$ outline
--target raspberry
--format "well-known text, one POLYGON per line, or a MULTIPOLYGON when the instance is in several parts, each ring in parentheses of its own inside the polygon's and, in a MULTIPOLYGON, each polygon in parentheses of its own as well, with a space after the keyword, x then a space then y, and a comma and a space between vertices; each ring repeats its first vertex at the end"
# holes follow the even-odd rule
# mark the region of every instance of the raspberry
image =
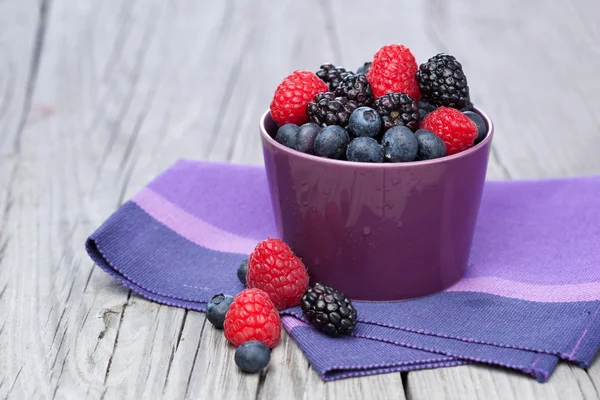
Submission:
POLYGON ((292 251, 287 244, 279 239, 270 238, 259 243, 250 256, 246 282, 248 288, 257 288, 266 292, 277 309, 280 310, 298 305, 302 296, 307 289, 309 279, 306 268, 302 262, 292 251))
POLYGON ((279 340, 281 331, 281 322, 278 312, 266 293, 258 289, 246 289, 238 294, 231 305, 225 317, 224 326, 225 337, 235 346, 239 346, 243 343, 253 340, 257 340, 263 342, 268 348, 274 348, 277 344, 279 340))
POLYGON ((317 77, 313 72, 298 70, 289 75, 280 83, 275 92, 270 107, 271 116, 279 126, 289 123, 300 125, 307 122, 308 118, 306 114, 306 106, 313 99, 316 94, 328 91, 328 85, 317 77))
POLYGON ((443 140, 446 146, 447 155, 456 154, 473 146, 474 141, 477 137, 478 133, 477 125, 461 112, 459 110, 442 106, 428 114, 420 125, 420 128, 430 130, 443 140))
POLYGON ((372 64, 368 73, 367 78, 371 85, 373 93, 376 98, 380 97, 389 92, 400 93, 404 93, 408 95, 417 102, 421 99, 418 84, 416 78, 416 73, 418 69, 415 58, 409 49, 401 45, 394 45, 383 46, 375 55, 372 64))

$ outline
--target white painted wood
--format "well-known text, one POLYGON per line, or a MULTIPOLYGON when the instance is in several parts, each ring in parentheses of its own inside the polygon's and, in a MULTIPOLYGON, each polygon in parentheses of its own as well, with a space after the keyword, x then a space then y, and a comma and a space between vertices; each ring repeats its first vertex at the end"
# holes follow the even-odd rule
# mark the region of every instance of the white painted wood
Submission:
POLYGON ((0 264, 0 398, 294 398, 405 398, 466 397, 475 392, 481 398, 599 398, 600 372, 598 360, 588 372, 563 364, 545 386, 523 376, 479 365, 408 373, 404 390, 400 373, 322 383, 292 340, 285 334, 268 370, 261 375, 242 375, 233 364, 233 350, 200 313, 157 305, 132 294, 94 267, 83 250, 84 239, 121 203, 179 157, 260 163, 262 159, 257 132, 257 122, 280 78, 296 68, 314 69, 329 59, 355 69, 381 45, 395 40, 410 45, 420 61, 440 49, 455 53, 466 67, 474 98, 495 120, 498 128, 490 168, 490 177, 548 177, 599 172, 597 135, 600 120, 588 105, 600 88, 594 73, 599 66, 597 21, 600 9, 593 0, 556 1, 544 8, 539 3, 442 1, 394 3, 384 0, 365 8, 361 1, 309 2, 224 1, 218 2, 140 0, 80 1, 55 0, 41 1, 0 2, 0 264))

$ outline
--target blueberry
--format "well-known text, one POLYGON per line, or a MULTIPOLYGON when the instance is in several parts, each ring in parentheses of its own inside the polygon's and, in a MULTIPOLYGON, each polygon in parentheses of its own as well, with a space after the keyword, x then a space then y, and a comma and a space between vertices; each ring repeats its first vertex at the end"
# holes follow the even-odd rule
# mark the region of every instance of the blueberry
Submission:
POLYGON ((318 124, 314 123, 307 123, 300 126, 300 127, 297 133, 297 137, 296 142, 295 149, 301 152, 309 154, 314 154, 314 145, 315 139, 318 134, 322 128, 318 124))
POLYGON ((348 161, 363 162, 383 162, 384 153, 383 148, 375 139, 368 137, 358 137, 353 139, 348 146, 346 153, 348 161))
POLYGON ((349 142, 349 136, 347 132, 343 127, 336 125, 330 125, 322 129, 317 136, 315 140, 314 148, 316 155, 335 159, 339 159, 345 156, 347 146, 349 142))
POLYGON ((428 160, 443 157, 446 155, 446 147, 444 143, 441 138, 440 138, 432 132, 424 129, 421 129, 414 133, 417 139, 418 145, 417 160, 428 160))
POLYGON ((206 316, 210 323, 211 322, 214 327, 218 329, 223 329, 224 319, 225 321, 225 316, 230 306, 234 299, 232 296, 221 294, 216 294, 210 301, 207 305, 206 312, 206 316))
POLYGON ((258 372, 269 365, 270 359, 270 349, 263 343, 257 340, 253 340, 241 344, 236 350, 234 358, 237 366, 244 372, 253 373, 258 372))
POLYGON ((433 105, 429 103, 423 101, 419 101, 418 103, 418 107, 420 110, 424 110, 426 114, 436 109, 436 106, 433 105))
POLYGON ((475 140, 474 144, 478 144, 479 143, 485 138, 487 131, 486 126, 481 116, 478 114, 474 112, 470 111, 465 111, 464 114, 476 124, 478 131, 478 135, 476 139, 475 140))
POLYGON ((239 266, 237 272, 237 276, 241 283, 242 282, 245 286, 246 284, 246 279, 248 268, 248 264, 249 260, 247 257, 239 266))
POLYGON ((299 128, 296 124, 285 124, 278 129, 275 139, 276 141, 285 146, 290 148, 294 148, 296 144, 297 136, 299 128))
POLYGON ((381 128, 381 119, 378 113, 370 107, 359 107, 350 115, 348 129, 352 134, 358 137, 373 137, 377 136, 381 128))
POLYGON ((428 113, 423 109, 419 109, 420 120, 423 120, 428 113))
POLYGON ((415 160, 418 149, 418 143, 416 138, 412 131, 405 126, 394 126, 385 132, 381 142, 384 148, 384 153, 385 161, 390 162, 407 162, 415 160))

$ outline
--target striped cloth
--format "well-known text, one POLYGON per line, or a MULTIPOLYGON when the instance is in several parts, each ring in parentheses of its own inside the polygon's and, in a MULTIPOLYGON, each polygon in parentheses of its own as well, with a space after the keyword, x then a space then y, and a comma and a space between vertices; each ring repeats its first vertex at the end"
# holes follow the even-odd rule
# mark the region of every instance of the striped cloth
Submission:
MULTIPOLYGON (((456 285, 439 294, 415 300, 395 302, 355 302, 359 322, 352 336, 334 339, 317 332, 306 323, 297 307, 284 310, 281 317, 284 325, 323 380, 331 380, 354 376, 446 366, 477 362, 499 365, 532 375, 540 382, 546 381, 559 361, 566 360, 584 368, 589 366, 600 344, 600 177, 562 180, 502 182, 486 182, 467 274, 456 285)), ((236 276, 237 267, 261 239, 277 236, 263 167, 186 161, 180 161, 150 183, 108 219, 87 241, 86 248, 97 265, 139 295, 160 303, 204 312, 207 301, 216 293, 236 294, 244 288, 236 276)))

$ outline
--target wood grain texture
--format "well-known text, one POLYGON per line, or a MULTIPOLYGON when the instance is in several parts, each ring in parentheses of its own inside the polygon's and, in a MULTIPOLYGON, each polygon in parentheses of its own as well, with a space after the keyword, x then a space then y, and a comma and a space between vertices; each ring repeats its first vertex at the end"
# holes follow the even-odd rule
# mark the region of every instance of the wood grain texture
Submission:
POLYGON ((84 239, 127 198, 177 159, 182 157, 252 163, 262 163, 256 124, 278 82, 293 69, 314 69, 327 60, 355 69, 383 44, 400 41, 411 47, 420 61, 441 50, 453 52, 465 65, 474 98, 494 119, 498 128, 488 176, 495 178, 566 176, 600 172, 597 135, 600 121, 589 102, 600 89, 600 81, 592 79, 600 64, 598 19, 600 8, 594 0, 540 2, 441 0, 406 2, 379 1, 366 8, 361 1, 244 1, 78 0, 0 1, 0 164, 0 289, 0 398, 89 399, 138 398, 295 398, 410 398, 542 398, 599 399, 600 363, 597 359, 588 372, 563 364, 544 386, 520 375, 482 365, 381 375, 323 383, 287 334, 273 352, 271 366, 260 375, 243 375, 234 366, 232 349, 202 314, 151 303, 125 289, 92 265, 83 248, 84 239))

